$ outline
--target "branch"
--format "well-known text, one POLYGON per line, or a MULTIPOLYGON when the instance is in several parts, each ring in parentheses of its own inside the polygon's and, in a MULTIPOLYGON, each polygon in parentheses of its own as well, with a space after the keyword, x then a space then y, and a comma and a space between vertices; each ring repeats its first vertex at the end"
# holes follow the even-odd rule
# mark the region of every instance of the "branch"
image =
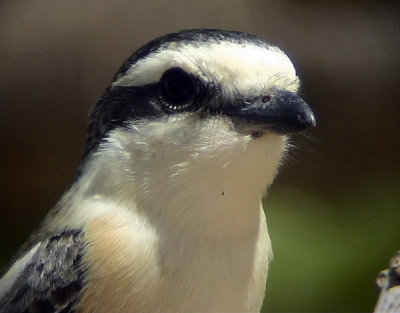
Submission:
POLYGON ((380 272, 377 278, 377 284, 381 291, 377 304, 375 308, 374 313, 400 313, 400 249, 396 254, 391 260, 389 269, 384 270, 380 272))

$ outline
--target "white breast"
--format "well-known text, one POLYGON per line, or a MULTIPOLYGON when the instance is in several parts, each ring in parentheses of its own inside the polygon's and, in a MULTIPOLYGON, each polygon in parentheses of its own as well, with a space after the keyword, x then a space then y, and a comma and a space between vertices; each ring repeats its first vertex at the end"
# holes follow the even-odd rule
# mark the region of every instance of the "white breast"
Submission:
POLYGON ((94 220, 88 227, 87 234, 91 243, 85 258, 90 265, 88 272, 88 286, 83 303, 83 312, 258 312, 261 307, 264 293, 271 247, 262 211, 260 210, 259 228, 254 229, 254 237, 234 242, 200 242, 187 237, 183 234, 161 234, 154 230, 150 230, 151 226, 122 214, 112 217, 105 216, 94 220))

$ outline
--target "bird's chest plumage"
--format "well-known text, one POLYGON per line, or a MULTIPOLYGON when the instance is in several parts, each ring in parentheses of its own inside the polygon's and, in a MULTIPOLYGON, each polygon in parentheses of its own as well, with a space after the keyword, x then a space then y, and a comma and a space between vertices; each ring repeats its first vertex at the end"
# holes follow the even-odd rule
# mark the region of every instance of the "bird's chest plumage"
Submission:
POLYGON ((83 312, 238 312, 259 312, 264 295, 270 251, 270 243, 262 211, 259 227, 253 232, 251 238, 233 241, 199 241, 179 233, 160 233, 156 230, 146 229, 146 222, 137 220, 126 223, 126 216, 97 218, 89 225, 87 233, 90 242, 85 260, 92 265, 87 273, 88 285, 82 305, 83 312), (140 229, 133 230, 132 225, 137 225, 140 229))
MULTIPOLYGON (((164 303, 170 303, 169 311, 202 312, 259 312, 264 295, 266 278, 268 267, 268 251, 270 247, 268 235, 264 229, 255 229, 249 237, 243 233, 244 238, 224 241, 193 242, 182 240, 184 246, 171 248, 165 256, 165 261, 160 264, 163 271, 164 303), (166 301, 168 298, 172 302, 166 301)), ((170 245, 175 246, 175 242, 170 245)))

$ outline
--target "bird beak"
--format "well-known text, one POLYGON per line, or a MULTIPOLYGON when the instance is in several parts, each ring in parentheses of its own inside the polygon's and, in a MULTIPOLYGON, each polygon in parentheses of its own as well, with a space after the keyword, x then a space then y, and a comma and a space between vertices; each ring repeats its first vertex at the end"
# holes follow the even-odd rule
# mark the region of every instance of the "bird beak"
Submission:
POLYGON ((268 94, 259 96, 253 100, 245 101, 240 105, 228 107, 225 114, 229 116, 236 122, 248 124, 260 130, 269 129, 281 134, 288 134, 301 131, 311 126, 316 126, 315 116, 306 102, 294 93, 279 87, 273 87, 268 94))

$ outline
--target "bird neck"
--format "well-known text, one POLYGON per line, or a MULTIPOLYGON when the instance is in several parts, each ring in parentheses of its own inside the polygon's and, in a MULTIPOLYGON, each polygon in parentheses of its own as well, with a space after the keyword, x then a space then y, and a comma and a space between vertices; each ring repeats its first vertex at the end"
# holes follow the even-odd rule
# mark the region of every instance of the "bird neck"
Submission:
POLYGON ((106 142, 99 147, 98 151, 89 156, 79 180, 77 181, 73 198, 82 201, 97 201, 100 205, 95 210, 101 212, 105 202, 112 203, 112 209, 123 208, 145 219, 156 228, 166 228, 173 232, 189 234, 203 237, 208 234, 213 239, 223 236, 233 240, 237 236, 243 236, 246 231, 257 229, 260 217, 260 204, 263 193, 272 182, 276 174, 286 142, 276 135, 265 135, 261 138, 254 139, 248 137, 222 138, 214 138, 213 146, 191 140, 191 145, 182 146, 182 139, 177 143, 162 135, 143 138, 150 131, 140 132, 136 130, 117 130, 112 132, 106 142))

